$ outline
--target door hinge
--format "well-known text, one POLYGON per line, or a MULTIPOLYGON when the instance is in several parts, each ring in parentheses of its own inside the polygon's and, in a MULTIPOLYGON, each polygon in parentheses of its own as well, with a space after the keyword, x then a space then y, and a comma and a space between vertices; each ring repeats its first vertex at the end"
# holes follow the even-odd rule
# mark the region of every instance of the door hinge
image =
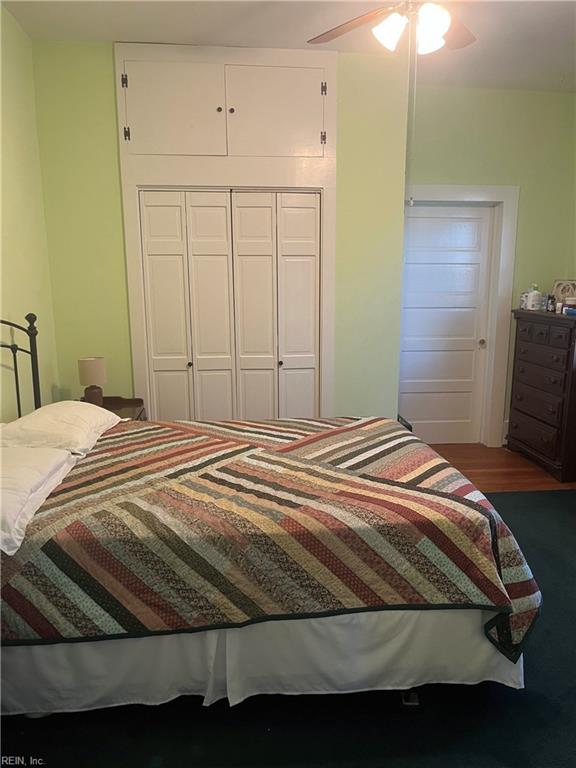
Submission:
POLYGON ((327 96, 327 83, 326 81, 322 81, 321 84, 321 95, 325 96, 326 94, 327 96))
POLYGON ((131 137, 130 127, 124 127, 123 132, 125 142, 126 141, 130 141, 131 137))
POLYGON ((125 73, 124 72, 121 76, 121 87, 123 88, 127 88, 128 86, 128 75, 125 73))
POLYGON ((326 131, 321 131, 320 138, 320 142, 323 146, 324 145, 327 143, 327 138, 326 131))

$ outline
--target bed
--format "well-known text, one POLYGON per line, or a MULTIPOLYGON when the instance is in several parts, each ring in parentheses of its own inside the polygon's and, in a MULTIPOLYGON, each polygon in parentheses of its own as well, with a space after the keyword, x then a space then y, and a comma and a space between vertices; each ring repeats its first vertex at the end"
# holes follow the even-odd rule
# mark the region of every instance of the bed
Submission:
POLYGON ((427 683, 477 683, 490 680, 515 688, 523 688, 522 651, 540 609, 540 593, 515 538, 485 497, 462 475, 396 420, 384 418, 336 418, 253 422, 122 422, 105 432, 38 509, 16 554, 2 556, 2 629, 3 711, 11 714, 63 712, 134 703, 158 704, 184 694, 203 696, 205 705, 226 697, 232 705, 259 693, 303 694, 410 688, 427 683))

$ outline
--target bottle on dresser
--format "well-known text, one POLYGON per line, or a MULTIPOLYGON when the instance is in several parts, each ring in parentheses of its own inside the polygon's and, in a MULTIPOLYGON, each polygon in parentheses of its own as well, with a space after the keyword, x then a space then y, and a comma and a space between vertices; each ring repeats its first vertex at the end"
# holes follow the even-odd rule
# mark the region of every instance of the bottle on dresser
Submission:
POLYGON ((541 310, 542 306, 542 293, 540 292, 536 283, 533 283, 531 289, 528 293, 526 299, 526 310, 541 310))

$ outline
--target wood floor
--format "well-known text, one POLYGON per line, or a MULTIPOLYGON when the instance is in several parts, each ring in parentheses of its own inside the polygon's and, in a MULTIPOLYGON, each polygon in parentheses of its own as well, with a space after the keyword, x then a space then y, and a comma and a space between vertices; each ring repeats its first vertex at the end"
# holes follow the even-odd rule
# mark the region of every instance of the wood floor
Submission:
POLYGON ((539 466, 531 462, 519 454, 503 448, 490 448, 480 444, 434 444, 433 448, 464 474, 483 492, 550 490, 576 489, 576 482, 568 483, 560 483, 539 466))

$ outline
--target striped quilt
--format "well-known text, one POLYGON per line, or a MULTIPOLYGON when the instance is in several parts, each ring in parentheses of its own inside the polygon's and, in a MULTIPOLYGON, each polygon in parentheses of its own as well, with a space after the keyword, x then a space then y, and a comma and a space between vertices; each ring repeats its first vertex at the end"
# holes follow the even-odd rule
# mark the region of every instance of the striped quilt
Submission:
POLYGON ((508 659, 517 660, 539 610, 540 592, 513 535, 485 497, 435 452, 392 419, 367 418, 262 422, 123 422, 106 433, 46 501, 29 526, 23 544, 15 556, 2 556, 2 640, 7 645, 85 641, 233 627, 269 620, 318 617, 366 611, 404 609, 480 609, 486 612, 486 635, 508 659))

